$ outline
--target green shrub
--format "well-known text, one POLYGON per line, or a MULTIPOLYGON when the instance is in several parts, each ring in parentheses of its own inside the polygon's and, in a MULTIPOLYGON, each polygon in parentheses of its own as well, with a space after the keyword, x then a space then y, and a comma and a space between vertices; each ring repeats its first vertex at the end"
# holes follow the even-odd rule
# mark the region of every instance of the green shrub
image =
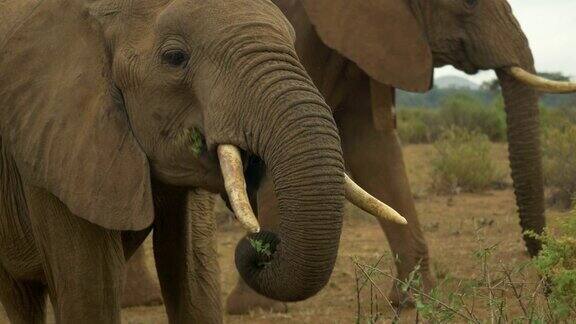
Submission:
POLYGON ((567 208, 571 205, 572 199, 576 197, 576 125, 572 124, 559 128, 548 128, 543 131, 543 144, 545 179, 546 184, 554 189, 553 200, 556 206, 567 208))
POLYGON ((433 191, 443 194, 448 193, 455 193, 459 191, 471 192, 475 192, 487 189, 495 182, 502 180, 503 174, 497 167, 491 157, 491 143, 486 135, 455 127, 444 130, 439 140, 435 144, 437 155, 432 161, 432 177, 433 181, 432 186, 433 191))
POLYGON ((568 127, 576 125, 576 107, 569 108, 565 107, 563 108, 545 108, 541 109, 540 117, 542 129, 545 131, 552 129, 558 129, 563 130, 568 127))
POLYGON ((453 127, 457 127, 465 129, 471 132, 478 132, 484 134, 492 141, 504 141, 506 138, 506 130, 505 115, 503 109, 497 105, 490 107, 483 104, 477 99, 465 94, 458 94, 442 100, 442 108, 438 109, 418 108, 407 108, 399 109, 398 114, 399 125, 398 130, 401 140, 405 143, 431 143, 437 140, 445 128, 453 127))
POLYGON ((436 140, 439 134, 439 118, 436 110, 423 108, 407 108, 398 110, 398 133, 403 143, 417 144, 424 143, 430 143, 436 140))
POLYGON ((455 126, 461 128, 465 129, 471 132, 478 132, 487 136, 492 141, 504 141, 506 138, 506 127, 504 111, 495 107, 486 107, 476 99, 465 95, 459 95, 450 97, 443 101, 441 110, 439 110, 440 120, 444 128, 455 126))
POLYGON ((543 248, 539 255, 534 261, 536 267, 544 277, 548 279, 550 284, 549 301, 550 306, 556 321, 562 321, 576 316, 576 211, 561 225, 562 231, 559 235, 554 236, 547 234, 541 237, 543 244, 543 248))

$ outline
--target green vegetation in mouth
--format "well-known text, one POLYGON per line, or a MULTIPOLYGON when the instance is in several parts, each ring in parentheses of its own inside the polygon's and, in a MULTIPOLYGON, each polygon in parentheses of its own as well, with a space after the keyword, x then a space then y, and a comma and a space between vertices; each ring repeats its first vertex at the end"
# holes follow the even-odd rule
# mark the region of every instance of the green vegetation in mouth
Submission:
POLYGON ((256 251, 259 254, 266 255, 264 256, 271 257, 272 253, 271 250, 270 243, 266 243, 261 240, 257 239, 252 239, 250 238, 248 239, 251 245, 256 251))
POLYGON ((199 157, 202 152, 204 148, 204 141, 203 137, 201 133, 197 128, 193 128, 190 132, 190 136, 191 148, 192 151, 196 157, 199 157))

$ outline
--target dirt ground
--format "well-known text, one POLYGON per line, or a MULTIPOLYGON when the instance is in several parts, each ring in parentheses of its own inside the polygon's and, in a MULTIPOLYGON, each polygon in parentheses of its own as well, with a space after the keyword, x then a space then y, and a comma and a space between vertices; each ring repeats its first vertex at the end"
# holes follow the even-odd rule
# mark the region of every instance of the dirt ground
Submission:
MULTIPOLYGON (((439 279, 450 278, 464 281, 482 277, 482 265, 475 253, 483 248, 496 245, 490 266, 516 268, 528 260, 521 237, 513 194, 509 184, 505 190, 494 190, 479 194, 461 194, 455 197, 437 196, 428 193, 429 177, 428 161, 434 149, 429 145, 412 145, 405 148, 405 156, 421 221, 429 244, 433 268, 439 279)), ((379 268, 392 272, 393 262, 383 233, 375 220, 355 209, 349 208, 346 216, 339 256, 331 281, 321 293, 307 301, 290 305, 288 314, 274 314, 259 312, 244 316, 226 316, 226 323, 351 323, 357 320, 357 303, 354 259, 367 263, 373 263, 383 256, 379 268)), ((220 225, 219 248, 224 298, 234 286, 237 276, 233 261, 234 246, 244 232, 232 222, 220 225)), ((125 309, 122 315, 125 323, 168 323, 162 306, 125 309)), ((494 145, 493 157, 503 168, 507 168, 507 155, 505 145, 494 145)), ((390 320, 392 312, 381 298, 378 307, 383 312, 382 323, 390 320)), ((361 312, 365 314, 370 312, 369 294, 362 292, 361 312)), ((379 288, 386 294, 391 286, 391 280, 385 277, 377 279, 379 288)), ((567 215, 553 210, 548 212, 549 223, 554 224, 567 215)), ((400 322, 414 322, 415 311, 405 311, 400 322)), ((8 321, 0 308, 0 324, 8 321)), ((151 258, 148 266, 154 267, 151 258)))

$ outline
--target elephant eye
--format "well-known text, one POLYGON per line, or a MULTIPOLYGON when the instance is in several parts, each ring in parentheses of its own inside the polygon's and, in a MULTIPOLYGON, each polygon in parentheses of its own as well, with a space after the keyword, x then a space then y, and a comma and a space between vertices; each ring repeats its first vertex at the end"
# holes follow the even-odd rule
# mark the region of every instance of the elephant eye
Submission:
POLYGON ((164 52, 162 55, 162 59, 163 61, 171 66, 175 67, 179 67, 186 64, 189 58, 188 54, 182 50, 171 50, 164 52))
POLYGON ((478 4, 479 0, 465 0, 465 3, 470 7, 474 7, 478 4))

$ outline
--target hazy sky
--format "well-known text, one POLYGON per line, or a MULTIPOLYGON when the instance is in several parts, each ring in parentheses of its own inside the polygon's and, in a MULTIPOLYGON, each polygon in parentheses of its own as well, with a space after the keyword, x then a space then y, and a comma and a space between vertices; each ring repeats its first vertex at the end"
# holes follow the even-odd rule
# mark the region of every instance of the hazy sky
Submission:
MULTIPOLYGON (((512 5, 514 12, 529 40, 535 58, 537 70, 543 72, 556 72, 560 71, 576 80, 576 0, 508 0, 512 5)), ((469 76, 451 67, 445 67, 436 70, 436 76, 449 75, 460 75, 468 77, 478 83, 495 78, 494 72, 482 72, 474 76, 469 76)))

